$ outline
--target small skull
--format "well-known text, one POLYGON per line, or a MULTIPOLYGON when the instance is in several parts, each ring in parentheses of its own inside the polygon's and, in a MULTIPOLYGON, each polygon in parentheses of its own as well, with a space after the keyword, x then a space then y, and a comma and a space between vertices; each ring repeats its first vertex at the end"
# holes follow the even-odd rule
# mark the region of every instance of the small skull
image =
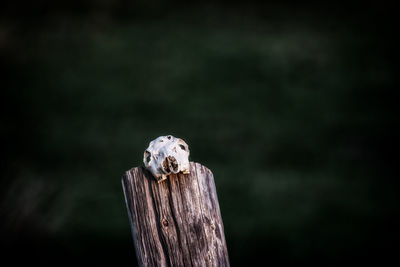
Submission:
POLYGON ((169 135, 167 136, 161 136, 150 142, 149 147, 145 150, 144 155, 143 161, 146 168, 151 172, 158 182, 165 180, 169 174, 173 173, 175 174, 181 172, 184 174, 189 174, 189 149, 187 144, 181 139, 169 135))

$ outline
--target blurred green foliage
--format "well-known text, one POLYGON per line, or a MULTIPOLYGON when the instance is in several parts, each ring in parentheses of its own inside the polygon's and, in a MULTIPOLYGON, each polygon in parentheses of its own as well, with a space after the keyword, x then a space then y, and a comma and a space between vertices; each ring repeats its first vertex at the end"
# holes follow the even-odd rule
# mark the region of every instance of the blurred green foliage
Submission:
POLYGON ((377 249, 376 244, 388 241, 378 231, 393 217, 397 198, 385 156, 381 152, 381 145, 390 143, 390 136, 386 135, 394 116, 388 104, 393 80, 392 65, 382 53, 383 46, 378 37, 351 20, 339 21, 316 16, 285 16, 278 14, 265 17, 243 15, 233 12, 222 15, 213 10, 205 16, 201 12, 189 11, 155 19, 117 20, 100 16, 89 19, 69 19, 58 17, 46 23, 12 35, 13 79, 8 88, 8 115, 2 136, 10 137, 4 149, 9 152, 6 171, 8 179, 3 182, 2 212, 8 218, 3 226, 11 233, 21 233, 19 242, 29 235, 50 247, 72 257, 86 257, 86 261, 131 266, 136 262, 120 180, 125 170, 142 164, 142 154, 149 141, 161 135, 171 134, 187 140, 191 150, 191 159, 208 167, 214 172, 232 265, 240 265, 258 260, 261 255, 276 263, 313 262, 339 262, 377 249))

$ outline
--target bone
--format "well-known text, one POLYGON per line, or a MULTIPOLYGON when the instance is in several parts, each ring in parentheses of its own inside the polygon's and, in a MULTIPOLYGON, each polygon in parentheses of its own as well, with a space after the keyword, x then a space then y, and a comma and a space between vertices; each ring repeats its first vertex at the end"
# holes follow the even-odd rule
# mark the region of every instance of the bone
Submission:
POLYGON ((178 173, 189 174, 189 156, 190 152, 188 146, 185 141, 179 138, 173 137, 171 134, 166 136, 161 136, 150 142, 149 147, 145 150, 144 155, 143 161, 145 166, 153 175, 155 179, 159 182, 163 181, 167 179, 168 175, 172 173, 176 174, 178 173))

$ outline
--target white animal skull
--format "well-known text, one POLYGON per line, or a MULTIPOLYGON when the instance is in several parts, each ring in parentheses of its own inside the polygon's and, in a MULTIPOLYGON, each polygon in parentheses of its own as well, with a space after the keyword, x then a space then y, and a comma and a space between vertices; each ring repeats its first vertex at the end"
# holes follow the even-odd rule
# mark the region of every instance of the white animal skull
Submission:
POLYGON ((144 155, 143 161, 146 168, 151 172, 158 182, 165 180, 169 174, 183 172, 181 173, 188 174, 189 172, 189 149, 187 144, 181 139, 169 135, 167 136, 161 136, 150 142, 149 147, 145 150, 144 155))

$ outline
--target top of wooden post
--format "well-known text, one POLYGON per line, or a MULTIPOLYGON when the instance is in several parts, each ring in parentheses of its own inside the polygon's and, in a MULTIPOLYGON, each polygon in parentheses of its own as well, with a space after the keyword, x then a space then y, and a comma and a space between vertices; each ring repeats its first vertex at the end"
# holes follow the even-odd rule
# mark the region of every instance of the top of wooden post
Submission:
POLYGON ((165 181, 158 183, 149 171, 142 167, 136 167, 126 172, 122 180, 125 198, 132 230, 137 257, 140 266, 229 266, 229 262, 222 220, 213 175, 209 169, 198 163, 190 162, 190 174, 169 174, 165 181))

